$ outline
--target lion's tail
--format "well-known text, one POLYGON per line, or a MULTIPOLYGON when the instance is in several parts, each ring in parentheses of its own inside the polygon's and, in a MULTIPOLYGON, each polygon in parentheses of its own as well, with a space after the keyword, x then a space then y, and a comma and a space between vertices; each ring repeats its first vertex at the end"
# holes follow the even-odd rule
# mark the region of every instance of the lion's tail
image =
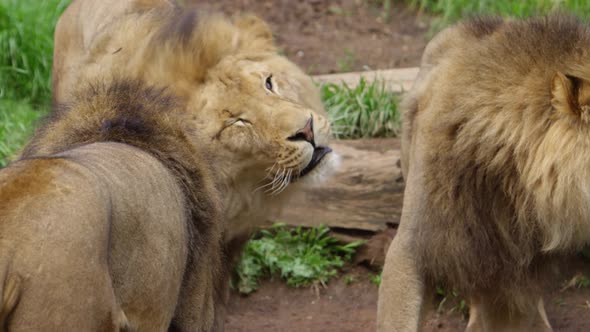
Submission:
POLYGON ((21 277, 15 274, 9 274, 8 264, 0 259, 0 330, 5 329, 7 319, 16 306, 20 295, 21 277))

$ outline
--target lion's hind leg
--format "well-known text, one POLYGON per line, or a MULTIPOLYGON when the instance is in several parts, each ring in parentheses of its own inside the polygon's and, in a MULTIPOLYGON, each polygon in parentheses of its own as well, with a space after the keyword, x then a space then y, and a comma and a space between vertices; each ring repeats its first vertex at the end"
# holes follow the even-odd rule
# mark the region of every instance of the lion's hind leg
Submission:
POLYGON ((4 331, 6 328, 6 322, 9 316, 14 309, 18 301, 20 293, 20 288, 21 280, 20 276, 16 275, 8 275, 8 270, 7 266, 1 266, 0 275, 0 331, 4 331))
POLYGON ((531 305, 523 311, 516 313, 502 307, 485 298, 473 298, 470 302, 470 316, 466 331, 469 332, 508 332, 531 331, 547 332, 552 331, 552 329, 546 315, 542 298, 538 299, 537 303, 531 302, 531 305))

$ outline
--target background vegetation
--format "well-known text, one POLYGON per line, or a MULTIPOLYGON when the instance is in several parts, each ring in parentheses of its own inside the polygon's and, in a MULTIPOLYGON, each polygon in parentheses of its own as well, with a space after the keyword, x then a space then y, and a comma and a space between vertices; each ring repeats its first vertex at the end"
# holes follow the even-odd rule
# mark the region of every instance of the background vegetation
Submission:
POLYGON ((585 19, 590 18, 590 3, 586 0, 407 0, 411 5, 437 17, 433 25, 434 31, 459 20, 459 19, 475 15, 499 15, 507 17, 527 17, 540 14, 546 14, 555 11, 571 12, 585 19))
POLYGON ((25 99, 36 105, 46 105, 50 99, 51 93, 51 71, 53 48, 53 33, 56 20, 68 4, 70 0, 0 0, 0 78, 0 98, 25 99))
POLYGON ((401 128, 401 118, 398 109, 398 95, 390 93, 386 88, 384 83, 380 81, 368 82, 362 78, 357 86, 352 88, 344 84, 327 84, 321 86, 321 96, 331 119, 333 132, 337 138, 391 137, 397 136, 401 128))
POLYGON ((69 2, 69 0, 0 0, 0 166, 5 166, 10 157, 18 151, 30 135, 37 119, 47 112, 51 97, 51 71, 53 48, 53 35, 55 23, 69 2))
POLYGON ((329 227, 319 226, 318 228, 304 229, 300 227, 293 229, 289 228, 284 224, 275 224, 271 230, 261 230, 258 236, 249 241, 236 271, 238 276, 237 287, 241 293, 249 293, 257 289, 259 280, 264 277, 280 276, 289 285, 295 287, 305 286, 313 283, 325 285, 331 277, 336 275, 339 269, 350 259, 362 242, 354 242, 347 244, 343 244, 336 239, 328 235, 329 227))

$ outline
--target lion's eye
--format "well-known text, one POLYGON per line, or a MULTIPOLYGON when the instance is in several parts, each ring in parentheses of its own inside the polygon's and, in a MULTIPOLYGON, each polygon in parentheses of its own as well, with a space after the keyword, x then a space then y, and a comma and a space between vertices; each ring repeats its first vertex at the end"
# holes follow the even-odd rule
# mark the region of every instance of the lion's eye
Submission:
POLYGON ((266 88, 270 91, 274 91, 273 90, 272 75, 271 75, 267 77, 265 83, 266 88))

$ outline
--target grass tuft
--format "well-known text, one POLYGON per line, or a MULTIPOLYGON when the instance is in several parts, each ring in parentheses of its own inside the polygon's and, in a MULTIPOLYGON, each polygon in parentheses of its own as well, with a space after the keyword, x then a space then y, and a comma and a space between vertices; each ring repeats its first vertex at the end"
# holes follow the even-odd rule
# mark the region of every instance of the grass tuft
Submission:
POLYGON ((375 284, 376 286, 380 286, 382 281, 382 274, 380 273, 378 274, 370 274, 370 279, 371 283, 375 284))
POLYGON ((445 291, 443 288, 437 287, 436 292, 437 297, 440 301, 436 311, 441 314, 445 309, 445 307, 450 306, 448 310, 449 313, 456 312, 460 313, 463 317, 467 317, 469 312, 469 307, 465 300, 455 291, 445 291))
POLYGON ((436 31, 463 18, 476 15, 499 15, 509 17, 517 17, 519 18, 545 14, 555 11, 561 11, 570 12, 582 18, 586 19, 590 18, 590 7, 586 1, 576 0, 496 0, 492 1, 488 0, 408 0, 411 5, 420 9, 439 16, 439 19, 433 22, 433 29, 436 31))
POLYGON ((35 123, 43 114, 32 107, 28 101, 16 101, 0 100, 0 167, 6 166, 10 159, 14 157, 25 143, 32 133, 35 123))
POLYGON ((590 288, 590 278, 582 273, 579 273, 575 275, 568 281, 565 284, 561 289, 562 292, 568 289, 590 288))
POLYGON ((386 90, 384 82, 376 80, 372 82, 368 82, 362 77, 357 87, 352 88, 345 84, 321 84, 321 94, 332 124, 332 130, 337 138, 393 137, 399 134, 401 127, 400 114, 398 110, 399 96, 386 90))
POLYGON ((236 270, 238 277, 237 287, 240 292, 246 294, 253 292, 258 288, 259 280, 264 277, 279 275, 290 286, 297 287, 309 285, 315 283, 326 284, 331 277, 337 275, 337 269, 342 267, 345 262, 349 261, 356 250, 363 242, 355 242, 343 245, 336 239, 328 235, 330 229, 324 225, 316 228, 306 229, 299 227, 291 229, 284 224, 276 224, 269 230, 260 231, 259 237, 249 241, 236 270))
POLYGON ((25 99, 34 104, 48 104, 51 96, 51 72, 53 48, 53 34, 56 21, 70 1, 66 0, 1 0, 0 5, 0 78, 0 99, 25 99))

